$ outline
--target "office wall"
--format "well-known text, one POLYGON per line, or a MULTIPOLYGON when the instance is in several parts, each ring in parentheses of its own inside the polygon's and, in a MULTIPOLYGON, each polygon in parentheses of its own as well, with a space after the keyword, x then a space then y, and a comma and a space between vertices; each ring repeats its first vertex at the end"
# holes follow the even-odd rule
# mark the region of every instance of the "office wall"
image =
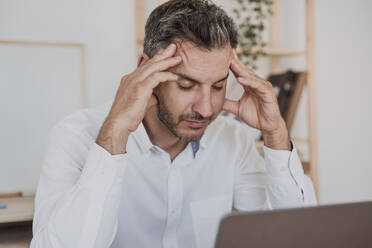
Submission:
POLYGON ((46 133, 58 119, 81 107, 80 64, 80 52, 78 48, 6 45, 0 45, 0 90, 1 94, 0 101, 1 120, 0 125, 1 140, 0 145, 1 162, 0 173, 0 191, 9 191, 16 188, 26 189, 34 187, 40 172, 39 168, 42 163, 46 133))
POLYGON ((351 1, 345 0, 339 1, 335 0, 323 1, 317 0, 316 5, 316 52, 318 115, 319 136, 320 192, 321 201, 325 203, 351 201, 372 200, 372 162, 371 158, 372 150, 372 86, 370 73, 372 66, 372 30, 370 26, 370 14, 372 10, 372 2, 361 0, 351 1))
MULTIPOLYGON (((1 136, 0 147, 1 160, 0 165, 0 191, 25 190, 32 190, 36 188, 43 156, 47 133, 51 126, 66 115, 81 107, 79 89, 80 91, 80 49, 61 47, 38 47, 19 45, 8 45, 0 44, 1 81, 0 132, 1 136)), ((108 1, 92 0, 87 1, 79 0, 67 0, 63 1, 51 0, 35 0, 31 1, 23 0, 1 0, 0 5, 0 39, 84 43, 86 48, 86 56, 87 106, 93 106, 112 98, 123 74, 128 73, 136 64, 134 13, 134 1, 112 0, 108 1)))

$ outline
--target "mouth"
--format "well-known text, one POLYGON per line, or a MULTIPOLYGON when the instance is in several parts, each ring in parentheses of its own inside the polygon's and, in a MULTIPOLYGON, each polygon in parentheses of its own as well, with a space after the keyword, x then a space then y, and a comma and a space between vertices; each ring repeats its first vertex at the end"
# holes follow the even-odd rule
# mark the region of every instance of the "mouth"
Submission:
POLYGON ((205 127, 208 123, 208 121, 202 121, 188 120, 184 120, 189 127, 194 128, 201 128, 205 127))

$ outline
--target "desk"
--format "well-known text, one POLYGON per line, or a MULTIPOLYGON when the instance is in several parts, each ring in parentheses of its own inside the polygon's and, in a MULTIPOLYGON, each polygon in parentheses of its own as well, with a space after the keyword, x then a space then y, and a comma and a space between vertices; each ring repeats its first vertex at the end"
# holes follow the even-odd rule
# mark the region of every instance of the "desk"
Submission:
POLYGON ((18 197, 0 198, 0 202, 6 204, 8 208, 2 209, 0 209, 0 224, 6 223, 23 222, 28 221, 32 221, 34 212, 34 196, 26 196, 24 197, 18 197))
POLYGON ((32 237, 32 222, 18 222, 16 223, 6 224, 6 226, 4 226, 0 225, 0 248, 29 248, 32 237))
POLYGON ((26 196, 24 197, 18 196, 14 197, 0 198, 0 203, 4 204, 8 207, 4 209, 0 209, 0 248, 24 248, 29 247, 30 242, 32 237, 32 222, 34 210, 34 196, 26 196))

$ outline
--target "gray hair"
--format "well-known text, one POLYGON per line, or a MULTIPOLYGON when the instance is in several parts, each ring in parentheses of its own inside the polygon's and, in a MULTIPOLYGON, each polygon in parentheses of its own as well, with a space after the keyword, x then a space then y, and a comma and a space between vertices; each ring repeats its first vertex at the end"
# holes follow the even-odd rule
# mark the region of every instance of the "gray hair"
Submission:
POLYGON ((210 50, 214 48, 222 48, 229 44, 232 48, 236 48, 238 43, 237 32, 235 25, 232 19, 228 16, 224 10, 217 6, 209 0, 169 0, 152 11, 146 23, 145 29, 144 52, 151 58, 160 50, 165 48, 177 38, 183 40, 190 41, 202 49, 210 50))

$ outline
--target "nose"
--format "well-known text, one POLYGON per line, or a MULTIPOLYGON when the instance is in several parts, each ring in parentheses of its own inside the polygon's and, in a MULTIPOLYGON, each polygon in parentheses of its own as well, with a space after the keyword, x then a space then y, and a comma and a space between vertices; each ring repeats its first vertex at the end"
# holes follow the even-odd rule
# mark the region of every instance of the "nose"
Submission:
POLYGON ((204 90, 204 91, 200 93, 197 97, 197 99, 193 106, 193 111, 197 112, 198 113, 205 118, 207 118, 212 117, 213 113, 212 102, 211 94, 209 90, 204 90))

